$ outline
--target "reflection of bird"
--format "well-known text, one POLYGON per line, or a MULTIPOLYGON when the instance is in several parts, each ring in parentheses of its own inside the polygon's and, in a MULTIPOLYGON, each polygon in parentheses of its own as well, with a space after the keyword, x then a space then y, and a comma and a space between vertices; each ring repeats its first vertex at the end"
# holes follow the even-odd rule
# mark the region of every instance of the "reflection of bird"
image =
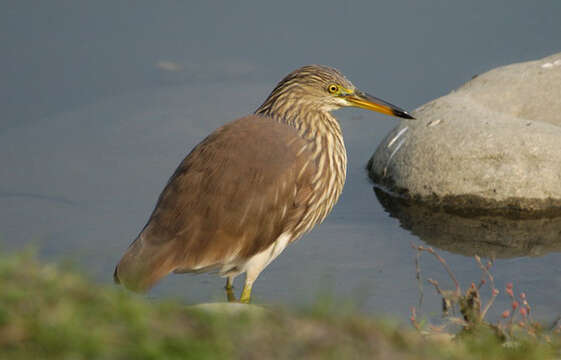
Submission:
POLYGON ((341 193, 346 175, 346 153, 340 126, 330 112, 341 107, 355 106, 405 118, 413 119, 408 113, 395 106, 361 92, 336 69, 311 64, 289 74, 280 82, 261 106, 253 114, 226 124, 212 133, 191 151, 168 181, 147 224, 125 253, 115 270, 114 280, 137 292, 147 290, 162 277, 170 273, 217 271, 227 279, 228 299, 233 300, 232 286, 234 277, 245 272, 246 278, 240 301, 248 303, 253 284, 260 272, 292 242, 321 222, 331 210, 341 193))

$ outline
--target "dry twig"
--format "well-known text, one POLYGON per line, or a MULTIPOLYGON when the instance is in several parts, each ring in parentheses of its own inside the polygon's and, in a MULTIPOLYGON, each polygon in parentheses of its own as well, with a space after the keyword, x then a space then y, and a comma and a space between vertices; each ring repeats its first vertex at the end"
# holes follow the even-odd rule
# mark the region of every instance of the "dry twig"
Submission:
MULTIPOLYGON (((420 262, 420 251, 416 251, 415 255, 415 259, 416 277, 418 285, 419 291, 419 302, 418 306, 421 307, 423 302, 424 295, 422 281, 421 277, 420 262)), ((411 245, 415 248, 414 244, 412 242, 411 245)))
POLYGON ((410 312, 411 310, 411 313, 410 320, 412 324, 417 331, 421 331, 421 326, 417 323, 416 318, 416 311, 415 307, 411 307, 410 312))
POLYGON ((475 255, 474 257, 478 264, 484 275, 486 275, 489 280, 492 292, 492 296, 491 297, 480 314, 480 321, 483 320, 486 314, 494 302, 500 291, 495 288, 494 278, 489 271, 489 270, 492 265, 491 261, 488 262, 486 266, 483 265, 479 256, 475 255))
POLYGON ((436 253, 432 247, 425 247, 421 245, 417 246, 413 244, 411 244, 413 248, 420 252, 425 251, 433 255, 440 262, 447 272, 450 278, 451 278, 455 285, 456 290, 455 291, 455 296, 458 297, 461 295, 461 291, 459 283, 448 265, 444 259, 440 255, 436 253))

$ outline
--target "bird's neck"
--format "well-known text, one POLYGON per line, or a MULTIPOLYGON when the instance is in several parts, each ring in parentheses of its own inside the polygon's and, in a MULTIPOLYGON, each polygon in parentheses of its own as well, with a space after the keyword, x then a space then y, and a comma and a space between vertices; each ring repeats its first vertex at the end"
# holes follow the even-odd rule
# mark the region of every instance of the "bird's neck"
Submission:
POLYGON ((295 106, 288 108, 269 106, 265 103, 260 108, 256 110, 255 114, 266 116, 279 122, 296 128, 299 135, 303 138, 309 141, 309 149, 318 162, 329 169, 325 171, 331 174, 331 182, 335 184, 334 191, 329 197, 334 203, 340 194, 346 177, 347 156, 343 138, 342 130, 338 122, 328 111, 317 109, 313 109, 309 107, 304 111, 295 106))
POLYGON ((324 202, 314 214, 313 223, 321 222, 328 214, 341 194, 345 182, 347 166, 347 158, 341 128, 338 122, 326 109, 316 108, 307 104, 300 105, 297 98, 290 102, 290 106, 268 99, 255 113, 295 128, 300 136, 308 141, 307 147, 318 168, 317 174, 311 181, 322 193, 321 197, 324 202))
POLYGON ((313 106, 298 99, 293 99, 288 102, 266 102, 255 111, 255 114, 270 117, 279 122, 295 128, 300 136, 308 140, 313 141, 316 137, 332 136, 338 140, 343 146, 342 132, 341 128, 337 120, 327 111, 318 107, 313 106))

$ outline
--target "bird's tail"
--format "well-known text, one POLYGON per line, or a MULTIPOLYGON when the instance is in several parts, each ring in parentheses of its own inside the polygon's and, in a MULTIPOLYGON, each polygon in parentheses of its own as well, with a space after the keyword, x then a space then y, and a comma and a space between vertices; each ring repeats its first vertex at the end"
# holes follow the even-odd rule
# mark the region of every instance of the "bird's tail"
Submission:
POLYGON ((146 292, 159 280, 174 270, 175 266, 173 259, 173 255, 169 248, 161 245, 157 247, 148 245, 144 242, 141 235, 132 243, 125 253, 116 267, 113 275, 115 283, 121 284, 130 290, 137 292, 146 292))

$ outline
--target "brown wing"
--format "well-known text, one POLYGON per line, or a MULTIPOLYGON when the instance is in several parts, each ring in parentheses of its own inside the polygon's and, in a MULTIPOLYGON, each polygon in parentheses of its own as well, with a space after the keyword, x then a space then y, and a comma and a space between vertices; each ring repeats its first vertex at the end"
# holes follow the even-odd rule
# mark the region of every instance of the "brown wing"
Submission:
POLYGON ((299 221, 306 211, 308 198, 312 191, 310 181, 316 166, 308 149, 309 144, 297 134, 295 129, 268 118, 252 115, 235 121, 219 128, 192 150, 179 166, 166 185, 146 226, 124 256, 116 271, 116 278, 122 281, 129 274, 132 284, 126 285, 133 288, 146 288, 171 271, 193 271, 220 266, 236 259, 246 259, 265 249, 275 241, 280 234, 299 221))

